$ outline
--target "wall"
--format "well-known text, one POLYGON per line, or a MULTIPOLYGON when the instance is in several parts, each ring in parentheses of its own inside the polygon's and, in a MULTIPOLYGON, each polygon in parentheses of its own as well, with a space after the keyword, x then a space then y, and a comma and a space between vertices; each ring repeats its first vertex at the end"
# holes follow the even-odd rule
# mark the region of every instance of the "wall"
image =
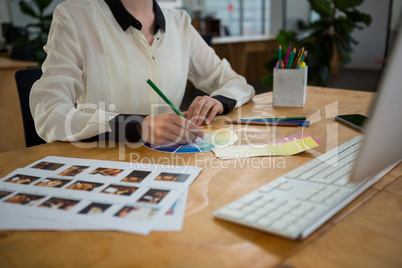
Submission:
MULTIPOLYGON (((0 0, 0 24, 6 22, 11 22, 11 18, 9 6, 9 0, 0 0)), ((0 45, 3 41, 4 43, 2 32, 1 26, 0 28, 0 45)))
POLYGON ((386 43, 388 23, 388 16, 390 0, 384 0, 380 1, 376 0, 365 0, 362 5, 358 7, 359 11, 367 13, 371 15, 372 19, 371 25, 363 30, 356 30, 352 33, 352 37, 356 39, 359 43, 357 46, 354 46, 354 51, 352 55, 352 63, 345 67, 352 68, 367 69, 378 70, 382 68, 382 64, 378 64, 377 60, 384 58, 386 47, 386 43))

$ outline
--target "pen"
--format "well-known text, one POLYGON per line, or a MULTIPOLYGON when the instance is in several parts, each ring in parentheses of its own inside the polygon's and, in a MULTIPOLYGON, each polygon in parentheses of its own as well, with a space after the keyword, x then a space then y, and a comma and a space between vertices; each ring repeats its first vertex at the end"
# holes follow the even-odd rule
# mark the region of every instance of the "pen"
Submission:
POLYGON ((255 125, 276 126, 286 126, 297 127, 298 125, 298 123, 286 123, 266 122, 245 121, 232 120, 227 120, 229 121, 224 121, 225 123, 234 124, 240 124, 251 125, 255 125))
POLYGON ((153 82, 149 79, 148 78, 147 82, 156 92, 173 110, 176 114, 183 117, 184 118, 186 118, 178 108, 167 98, 153 82))

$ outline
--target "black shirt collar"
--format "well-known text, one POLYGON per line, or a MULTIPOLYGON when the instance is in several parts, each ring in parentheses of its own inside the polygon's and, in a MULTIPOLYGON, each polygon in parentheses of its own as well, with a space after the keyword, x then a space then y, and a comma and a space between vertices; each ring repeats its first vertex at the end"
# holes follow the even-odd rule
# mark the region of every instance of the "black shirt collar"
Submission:
MULTIPOLYGON (((109 7, 112 13, 116 20, 124 31, 125 31, 131 26, 135 27, 136 29, 141 30, 142 24, 133 16, 127 11, 123 5, 120 0, 105 0, 109 7)), ((156 1, 157 0, 153 0, 153 7, 155 14, 155 24, 154 33, 155 35, 160 28, 166 31, 166 27, 165 18, 160 7, 156 1)))

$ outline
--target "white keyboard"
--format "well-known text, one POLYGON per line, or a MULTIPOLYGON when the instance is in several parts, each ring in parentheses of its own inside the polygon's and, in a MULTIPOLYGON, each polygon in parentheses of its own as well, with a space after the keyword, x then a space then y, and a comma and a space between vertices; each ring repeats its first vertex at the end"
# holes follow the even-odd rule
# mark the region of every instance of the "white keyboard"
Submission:
POLYGON ((382 177, 377 177, 355 184, 349 182, 348 177, 354 163, 362 138, 359 136, 349 141, 267 184, 215 211, 214 216, 220 219, 292 239, 301 239, 305 238, 349 203, 382 177))

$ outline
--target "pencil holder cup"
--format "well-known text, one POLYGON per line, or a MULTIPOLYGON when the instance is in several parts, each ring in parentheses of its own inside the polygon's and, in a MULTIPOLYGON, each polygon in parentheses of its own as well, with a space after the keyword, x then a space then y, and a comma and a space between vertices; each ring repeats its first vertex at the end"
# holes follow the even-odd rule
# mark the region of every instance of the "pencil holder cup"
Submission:
POLYGON ((306 91, 307 83, 308 65, 304 69, 276 69, 275 67, 273 74, 274 78, 273 85, 273 106, 282 107, 303 107, 306 101, 306 91))

